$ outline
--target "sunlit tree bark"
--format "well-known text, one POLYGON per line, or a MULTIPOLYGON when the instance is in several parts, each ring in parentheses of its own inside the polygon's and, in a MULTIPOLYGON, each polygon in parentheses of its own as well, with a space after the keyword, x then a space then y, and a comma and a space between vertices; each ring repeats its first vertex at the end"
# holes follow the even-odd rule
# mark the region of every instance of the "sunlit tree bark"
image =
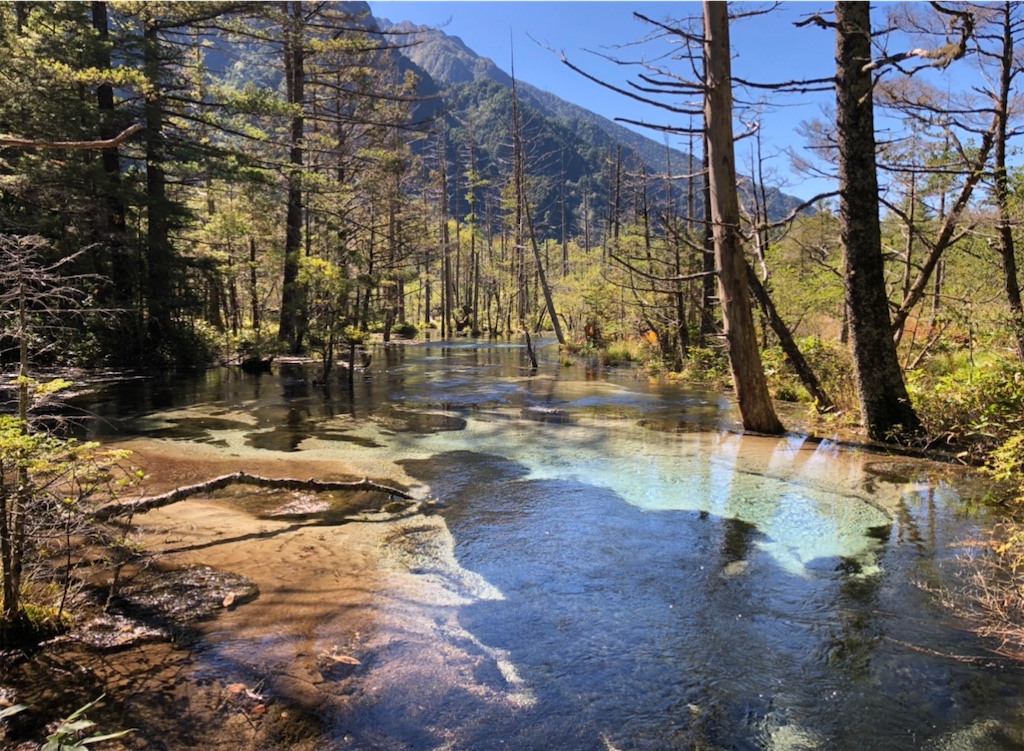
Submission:
POLYGON ((770 434, 781 433, 784 429, 774 410, 761 362, 747 281, 747 269, 740 238, 740 218, 733 138, 731 68, 729 36, 728 6, 724 3, 706 1, 704 5, 706 77, 705 109, 711 206, 720 298, 731 369, 744 429, 770 434))
POLYGON ((910 402, 893 339, 885 282, 879 218, 878 182, 876 169, 872 77, 868 66, 871 60, 870 5, 858 2, 836 2, 836 51, 837 71, 836 88, 840 189, 840 234, 845 253, 845 295, 858 392, 863 421, 871 438, 883 441, 900 440, 922 433, 922 425, 910 402))

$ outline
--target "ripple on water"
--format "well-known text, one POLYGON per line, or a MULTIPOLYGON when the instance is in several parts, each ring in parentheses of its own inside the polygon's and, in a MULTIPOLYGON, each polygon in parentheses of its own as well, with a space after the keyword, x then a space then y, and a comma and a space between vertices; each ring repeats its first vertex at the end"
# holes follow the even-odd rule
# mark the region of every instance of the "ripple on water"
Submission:
MULTIPOLYGON (((405 352, 393 372, 376 372, 356 385, 352 400, 325 401, 292 372, 285 383, 267 377, 247 395, 230 397, 255 417, 244 429, 275 451, 307 450, 325 458, 401 469, 447 503, 440 516, 408 519, 381 545, 388 588, 372 606, 394 618, 388 629, 362 636, 361 694, 377 703, 338 720, 338 737, 355 737, 350 747, 469 750, 556 748, 566 751, 691 748, 1009 750, 1021 747, 1020 670, 950 657, 979 657, 984 646, 948 622, 934 597, 914 582, 947 583, 948 558, 971 523, 956 515, 956 482, 911 462, 870 459, 827 442, 742 436, 721 429, 735 423, 735 412, 724 398, 569 368, 536 378, 522 377, 521 354, 461 342, 457 347, 405 352)), ((313 640, 325 650, 353 639, 341 614, 320 624, 313 640)), ((253 641, 252 656, 274 648, 273 634, 253 641)))

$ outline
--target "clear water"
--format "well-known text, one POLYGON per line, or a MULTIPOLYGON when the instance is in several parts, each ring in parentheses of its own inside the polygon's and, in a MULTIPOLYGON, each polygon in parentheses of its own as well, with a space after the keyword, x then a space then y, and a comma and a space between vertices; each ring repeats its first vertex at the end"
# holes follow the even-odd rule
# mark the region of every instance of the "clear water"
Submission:
POLYGON ((796 436, 771 439, 739 435, 734 410, 723 396, 580 366, 564 368, 551 344, 541 348, 541 368, 532 374, 517 344, 461 341, 376 350, 372 368, 351 385, 312 386, 312 368, 286 364, 261 377, 220 369, 193 378, 125 383, 98 391, 87 401, 91 437, 138 434, 251 450, 326 455, 369 470, 392 462, 446 504, 440 513, 452 539, 457 565, 484 580, 493 594, 478 598, 468 590, 456 618, 467 636, 502 659, 479 667, 478 681, 516 686, 523 700, 498 707, 454 692, 431 700, 429 721, 412 698, 420 687, 397 687, 370 707, 336 719, 338 748, 468 749, 1012 749, 1024 743, 1024 670, 998 660, 921 587, 950 585, 961 540, 985 520, 963 510, 970 487, 941 465, 883 458, 796 436))

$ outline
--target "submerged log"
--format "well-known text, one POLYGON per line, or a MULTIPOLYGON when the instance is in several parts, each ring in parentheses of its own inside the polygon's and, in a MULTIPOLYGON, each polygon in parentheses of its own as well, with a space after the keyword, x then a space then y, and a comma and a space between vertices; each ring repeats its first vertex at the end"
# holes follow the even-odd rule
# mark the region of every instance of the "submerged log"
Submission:
POLYGON ((112 519, 145 512, 181 501, 198 494, 216 491, 235 484, 242 484, 281 490, 304 490, 314 492, 350 492, 367 490, 385 493, 390 496, 412 501, 417 500, 405 491, 373 482, 366 478, 352 482, 339 482, 310 479, 304 480, 293 478, 269 478, 248 474, 244 470, 191 485, 181 487, 165 493, 122 503, 114 503, 101 507, 92 515, 96 521, 108 521, 112 519))

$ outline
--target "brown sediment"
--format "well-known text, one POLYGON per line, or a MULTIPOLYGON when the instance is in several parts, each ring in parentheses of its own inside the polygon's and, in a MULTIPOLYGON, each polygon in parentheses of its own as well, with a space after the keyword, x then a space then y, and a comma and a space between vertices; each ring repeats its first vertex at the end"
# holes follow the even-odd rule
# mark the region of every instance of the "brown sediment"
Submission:
MULTIPOLYGON (((475 697, 478 705, 520 705, 529 699, 499 653, 478 642, 458 625, 456 607, 478 598, 500 598, 484 581, 457 567, 445 521, 429 514, 393 519, 384 514, 365 521, 339 523, 308 500, 288 506, 301 512, 277 516, 252 513, 252 500, 263 492, 242 486, 207 498, 194 498, 136 516, 133 521, 142 544, 158 565, 139 572, 140 581, 160 570, 203 565, 247 577, 259 588, 258 599, 238 605, 229 591, 216 618, 195 623, 185 643, 144 631, 114 648, 96 648, 73 636, 55 641, 37 655, 8 662, 0 685, 13 689, 15 700, 35 702, 34 709, 12 725, 9 743, 36 738, 45 713, 52 720, 106 693, 105 701, 88 715, 104 733, 132 726, 138 730, 104 748, 320 749, 356 743, 379 744, 390 715, 421 725, 421 732, 444 734, 444 716, 430 710, 454 692, 475 697), (503 679, 484 686, 477 676, 485 662, 497 667, 503 679)), ((337 461, 250 454, 242 458, 205 446, 138 439, 118 445, 133 451, 132 463, 147 472, 147 495, 239 470, 272 477, 296 476, 340 480, 361 476, 337 461)), ((102 628, 131 630, 132 626, 105 623, 102 628)), ((255 498, 258 509, 266 505, 266 498, 255 498)))

